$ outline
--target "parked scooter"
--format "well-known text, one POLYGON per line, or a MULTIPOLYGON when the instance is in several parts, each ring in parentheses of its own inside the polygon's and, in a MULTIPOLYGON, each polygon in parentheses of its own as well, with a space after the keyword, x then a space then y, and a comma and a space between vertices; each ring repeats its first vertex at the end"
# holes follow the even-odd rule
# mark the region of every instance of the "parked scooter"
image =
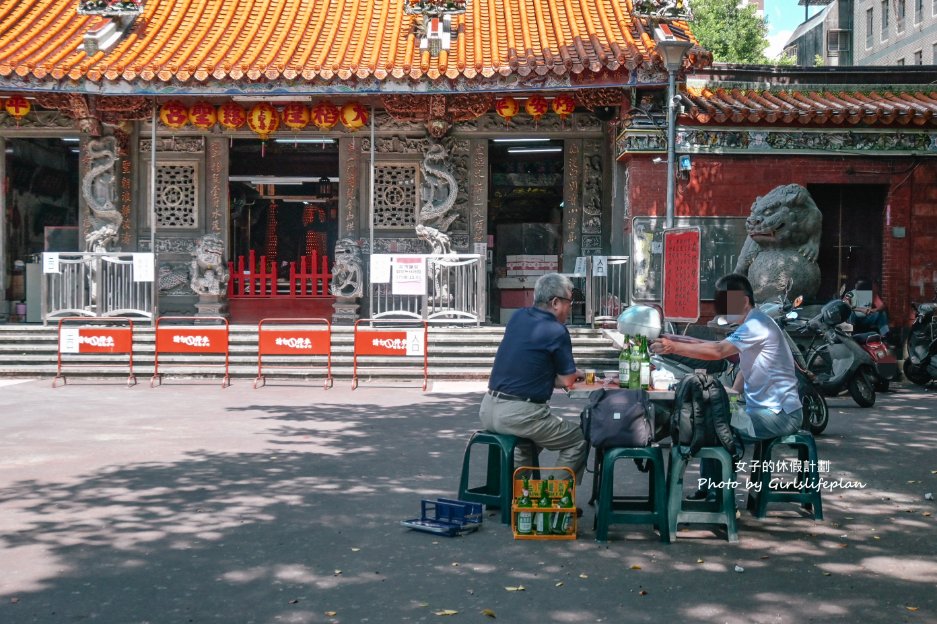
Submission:
POLYGON ((847 320, 851 311, 849 305, 841 300, 834 300, 824 305, 818 315, 808 320, 788 318, 785 329, 794 337, 804 356, 804 360, 818 387, 828 396, 837 396, 847 390, 855 402, 862 407, 874 406, 876 395, 875 385, 878 378, 875 369, 875 361, 869 353, 861 347, 838 326, 847 320))
POLYGON ((904 373, 908 380, 920 386, 927 386, 937 379, 937 328, 935 328, 935 311, 937 311, 937 303, 925 303, 921 304, 913 303, 916 311, 916 317, 911 326, 906 345, 906 357, 903 367, 904 373))

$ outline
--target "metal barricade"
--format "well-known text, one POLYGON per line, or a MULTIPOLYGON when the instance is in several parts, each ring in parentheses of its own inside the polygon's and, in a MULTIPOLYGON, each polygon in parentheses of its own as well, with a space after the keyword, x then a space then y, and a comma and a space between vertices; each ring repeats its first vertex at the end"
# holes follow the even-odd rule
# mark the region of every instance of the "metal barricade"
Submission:
POLYGON ((75 368, 80 367, 99 369, 107 367, 127 367, 129 371, 127 386, 131 387, 137 383, 133 370, 133 321, 128 318, 115 317, 103 319, 80 317, 66 317, 59 320, 58 327, 58 344, 57 371, 52 383, 54 389, 61 379, 63 387, 67 382, 63 370, 65 365, 75 368), (70 356, 79 354, 85 358, 90 354, 113 355, 127 355, 127 362, 109 363, 96 362, 89 364, 82 364, 66 361, 70 356))
POLYGON ((629 305, 629 256, 606 256, 607 265, 604 277, 593 275, 594 257, 587 257, 587 294, 587 322, 594 327, 616 322, 618 315, 629 305))
MULTIPOLYGON (((323 318, 270 318, 261 320, 258 324, 258 370, 254 385, 255 389, 266 384, 266 377, 263 373, 263 356, 278 356, 295 360, 317 356, 325 356, 327 371, 324 388, 331 388, 333 384, 331 365, 331 322, 323 318)), ((268 364, 266 369, 308 369, 309 365, 268 364)))
POLYGON ((422 357, 423 381, 422 390, 426 390, 428 382, 428 325, 426 321, 406 319, 388 319, 359 319, 354 326, 354 345, 352 390, 358 387, 358 375, 359 357, 422 357), (390 329, 395 326, 402 329, 390 329), (367 324, 366 328, 361 326, 367 324))
POLYGON ((59 272, 44 273, 42 280, 42 321, 73 316, 93 317, 136 316, 148 319, 152 318, 153 302, 153 282, 134 280, 134 253, 110 252, 58 252, 56 265, 59 272))
POLYGON ((420 259, 426 283, 420 294, 395 294, 392 282, 370 284, 370 316, 375 319, 394 317, 412 318, 440 324, 479 325, 484 317, 485 285, 485 270, 484 259, 476 254, 431 255, 414 254, 398 254, 409 259, 420 259))
POLYGON ((224 355, 224 364, 205 363, 189 364, 174 362, 167 364, 175 367, 224 366, 224 376, 222 382, 222 389, 230 385, 229 366, 229 325, 227 319, 220 317, 161 316, 157 318, 155 325, 155 338, 154 371, 151 381, 151 387, 162 383, 162 374, 160 370, 160 354, 187 354, 224 355))

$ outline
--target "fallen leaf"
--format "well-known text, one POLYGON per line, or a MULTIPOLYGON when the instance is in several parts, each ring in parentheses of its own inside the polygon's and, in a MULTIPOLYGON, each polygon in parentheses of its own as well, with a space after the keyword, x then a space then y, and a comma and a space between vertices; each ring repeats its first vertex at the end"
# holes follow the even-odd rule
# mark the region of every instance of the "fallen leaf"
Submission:
POLYGON ((833 574, 829 572, 824 572, 823 575, 826 576, 830 576, 833 574))
POLYGON ((458 567, 460 564, 457 562, 452 562, 451 565, 453 567, 458 567))
POLYGON ((361 549, 357 547, 352 547, 351 550, 353 552, 359 552, 361 549))
POLYGON ((436 615, 441 616, 450 616, 454 615, 458 613, 458 611, 449 609, 446 609, 442 610, 432 612, 436 615))
POLYGON ((340 575, 342 574, 342 570, 338 569, 336 569, 335 571, 334 569, 333 575, 340 575))
POLYGON ((937 470, 933 470, 932 469, 931 474, 937 474, 937 470))
POLYGON ((555 582, 555 587, 559 587, 563 586, 564 583, 561 581, 556 583, 555 582))
POLYGON ((704 563, 704 560, 702 559, 697 559, 697 563, 700 564, 704 563))
POLYGON ((907 606, 906 605, 906 609, 910 611, 917 611, 919 607, 907 606))
POLYGON ((770 557, 768 556, 762 556, 758 559, 765 560, 770 559, 770 557))
POLYGON ((926 517, 928 517, 932 515, 931 512, 923 512, 922 515, 926 517))
POLYGON ((629 568, 632 570, 640 570, 642 569, 640 565, 633 565, 629 568))
POLYGON ((480 612, 487 617, 494 619, 496 618, 496 615, 494 611, 490 609, 485 609, 480 612))
POLYGON ((588 575, 584 573, 580 573, 579 577, 583 579, 587 579, 588 577, 588 575))
POLYGON ((525 591, 525 587, 522 585, 518 585, 520 586, 506 586, 505 589, 507 591, 512 591, 510 592, 519 591, 525 591))
POLYGON ((299 599, 293 599, 289 601, 289 604, 297 604, 299 601, 299 599))
POLYGON ((878 540, 882 539, 879 537, 881 536, 873 536, 873 539, 878 540))
POLYGON ((837 547, 842 548, 848 548, 849 545, 844 543, 842 543, 837 545, 839 546, 837 547))
POLYGON ((741 573, 745 571, 744 567, 737 565, 736 564, 734 568, 735 572, 741 573))
POLYGON ((639 595, 641 596, 645 596, 649 593, 645 590, 641 590, 640 592, 639 590, 639 595))
POLYGON ((332 617, 333 617, 337 615, 337 612, 335 611, 327 611, 323 613, 327 616, 332 617))
POLYGON ((420 602, 417 606, 421 608, 424 608, 429 606, 429 603, 424 602, 420 602))
POLYGON ((909 484, 920 483, 920 481, 912 480, 908 480, 907 483, 909 484))

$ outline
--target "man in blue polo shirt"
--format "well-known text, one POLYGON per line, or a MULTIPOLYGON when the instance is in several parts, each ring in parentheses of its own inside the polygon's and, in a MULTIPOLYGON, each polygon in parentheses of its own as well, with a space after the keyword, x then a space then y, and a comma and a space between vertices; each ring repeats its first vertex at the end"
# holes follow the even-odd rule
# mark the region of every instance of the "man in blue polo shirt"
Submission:
MULTIPOLYGON (((497 433, 514 435, 532 440, 538 454, 542 448, 559 451, 557 464, 571 468, 580 484, 585 466, 588 447, 579 426, 552 414, 548 402, 555 388, 567 387, 584 378, 583 372, 577 369, 572 354, 571 338, 565 324, 570 311, 572 298, 572 283, 567 277, 553 273, 540 277, 534 286, 534 306, 519 310, 511 317, 496 355, 489 382, 489 389, 482 401, 479 416, 484 429, 497 433)), ((531 465, 533 449, 520 444, 515 451, 515 462, 517 466, 531 465)))

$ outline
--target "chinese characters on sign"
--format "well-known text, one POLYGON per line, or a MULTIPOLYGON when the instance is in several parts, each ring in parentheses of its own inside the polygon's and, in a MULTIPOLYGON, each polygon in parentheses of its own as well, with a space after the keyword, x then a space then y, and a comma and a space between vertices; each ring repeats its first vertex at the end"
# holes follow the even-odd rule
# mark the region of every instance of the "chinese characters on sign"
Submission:
POLYGON ((392 295, 417 295, 421 296, 426 294, 426 264, 423 257, 395 257, 392 266, 392 295))
POLYGON ((664 231, 664 245, 663 313, 666 320, 682 322, 696 322, 700 315, 700 254, 701 244, 699 228, 681 228, 664 231))

